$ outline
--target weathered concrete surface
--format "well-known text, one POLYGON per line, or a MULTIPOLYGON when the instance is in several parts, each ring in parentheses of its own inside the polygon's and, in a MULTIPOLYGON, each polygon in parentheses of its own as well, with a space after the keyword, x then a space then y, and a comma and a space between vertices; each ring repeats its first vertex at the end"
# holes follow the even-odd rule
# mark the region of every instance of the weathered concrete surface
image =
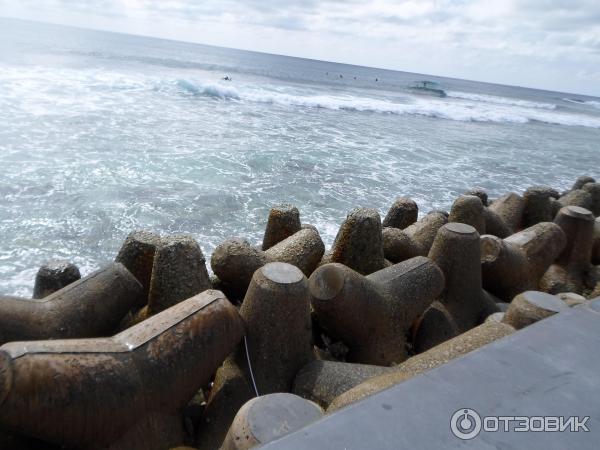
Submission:
POLYGON ((239 312, 246 325, 246 340, 224 363, 217 371, 204 414, 198 435, 198 444, 200 449, 215 450, 221 445, 236 414, 243 404, 256 395, 252 379, 253 375, 257 391, 261 395, 278 392, 290 392, 297 372, 314 358, 311 343, 310 298, 306 278, 298 268, 286 263, 269 263, 255 272, 239 312), (249 359, 252 371, 247 365, 249 359))
POLYGON ((263 252, 259 249, 252 246, 247 240, 236 238, 228 239, 217 247, 211 257, 211 264, 212 268, 227 292, 231 292, 236 298, 242 299, 256 270, 270 262, 282 262, 297 266, 307 277, 316 268, 324 254, 324 244, 318 232, 313 227, 306 227, 263 252))
POLYGON ((596 217, 600 216, 600 183, 590 182, 584 185, 582 189, 586 192, 590 194, 591 198, 591 204, 589 208, 596 217))
POLYGON ((56 260, 48 262, 41 266, 36 275, 32 299, 41 299, 65 287, 81 278, 80 272, 77 266, 67 261, 56 260))
POLYGON ((521 226, 521 225, 525 203, 522 197, 515 193, 511 192, 495 200, 488 208, 491 211, 498 215, 511 230, 515 233, 521 226))
POLYGON ((311 342, 312 337, 310 311, 310 296, 307 279, 297 267, 284 263, 269 263, 256 271, 240 309, 240 314, 246 325, 246 334, 249 356, 258 390, 261 395, 277 392, 287 392, 291 390, 294 378, 299 370, 314 358, 311 342))
POLYGON ((483 205, 487 207, 488 205, 488 195, 486 191, 482 188, 477 187, 469 190, 464 193, 464 195, 468 195, 477 196, 481 201, 483 205))
POLYGON ((600 300, 589 305, 571 308, 427 372, 363 400, 295 433, 265 446, 265 450, 283 449, 288 450, 311 449, 329 450, 396 449, 400 448, 497 450, 523 448, 557 450, 570 449, 597 450, 600 436, 600 395, 597 390, 597 375, 600 370, 597 353, 600 342, 600 300), (548 433, 484 432, 470 441, 460 440, 451 433, 450 420, 455 411, 470 407, 483 416, 590 416, 587 425, 591 432, 568 433, 548 433))
POLYGON ((417 221, 418 215, 418 206, 413 200, 407 197, 401 197, 395 200, 382 223, 382 227, 390 227, 399 229, 403 229, 411 225, 417 221))
POLYGON ((523 227, 529 227, 540 222, 549 222, 553 221, 555 213, 555 208, 551 200, 557 193, 551 188, 544 186, 534 186, 527 189, 523 195, 524 205, 522 221, 523 227))
POLYGON ((188 235, 172 235, 161 239, 160 244, 156 249, 153 265, 148 301, 148 309, 150 314, 155 314, 204 291, 212 288, 206 267, 204 255, 195 239, 188 235))
POLYGON ((394 385, 446 363, 514 332, 514 328, 506 324, 495 321, 487 322, 435 347, 419 355, 415 356, 395 367, 389 372, 369 379, 341 395, 332 401, 328 411, 335 410, 394 385))
POLYGON ((387 365, 403 361, 407 358, 406 336, 411 325, 441 292, 444 286, 444 276, 438 267, 425 257, 417 257, 376 272, 366 277, 341 264, 329 264, 322 266, 310 276, 309 285, 312 298, 311 303, 321 325, 331 337, 341 340, 350 350, 347 357, 349 361, 366 364, 387 365))
POLYGON ((564 249, 567 241, 564 233, 558 225, 550 222, 541 222, 502 240, 497 237, 488 235, 481 236, 481 258, 483 287, 491 293, 505 301, 510 301, 517 295, 525 291, 537 289, 541 277, 564 249))
POLYGON ((324 413, 322 409, 314 403, 292 394, 284 393, 274 393, 255 398, 246 403, 237 414, 220 450, 247 450, 272 441, 304 427, 320 419, 324 413))
POLYGON ((484 214, 484 207, 479 197, 471 195, 463 195, 456 199, 452 206, 448 219, 448 223, 462 223, 472 226, 480 234, 486 234, 486 222, 484 214))
POLYGON ((219 291, 207 291, 175 306, 111 338, 77 339, 21 342, 11 342, 0 347, 0 427, 9 431, 77 448, 102 448, 126 441, 120 448, 159 449, 181 442, 163 441, 168 433, 181 427, 181 417, 176 418, 178 413, 201 387, 207 384, 217 368, 243 337, 243 323, 237 311, 219 291), (175 416, 175 428, 165 426, 175 416))
POLYGON ((581 294, 588 283, 586 279, 587 272, 591 269, 591 260, 593 245, 593 239, 595 222, 592 214, 589 210, 576 206, 568 206, 561 209, 557 215, 554 222, 563 230, 567 240, 563 252, 559 255, 554 264, 550 266, 540 281, 540 290, 553 294, 564 292, 572 292, 581 294))
POLYGON ((326 409, 336 397, 358 385, 370 378, 390 372, 394 368, 378 366, 329 361, 316 360, 308 364, 300 370, 295 378, 293 392, 302 397, 315 402, 326 409))
POLYGON ((333 263, 343 264, 361 274, 366 275, 382 269, 387 266, 384 255, 381 218, 376 210, 368 208, 357 208, 350 212, 338 231, 331 250, 324 255, 322 264, 333 263))
POLYGON ((565 310, 569 307, 566 303, 556 296, 542 292, 532 291, 527 291, 516 296, 511 303, 503 318, 503 323, 507 323, 516 329, 520 329, 565 310))
POLYGON ((159 235, 148 231, 138 230, 129 234, 123 244, 114 262, 123 264, 136 278, 142 284, 144 303, 147 302, 149 292, 155 253, 157 248, 160 246, 161 239, 159 235))
POLYGON ((480 258, 480 236, 472 226, 460 223, 448 223, 439 230, 429 254, 429 258, 440 267, 445 277, 445 288, 440 297, 440 301, 450 314, 460 333, 466 331, 479 324, 490 314, 497 311, 494 303, 482 288, 482 276, 480 258))
POLYGON ((429 213, 424 217, 403 230, 391 227, 384 227, 382 231, 384 252, 385 258, 393 263, 398 263, 417 256, 427 256, 436 235, 439 229, 449 221, 447 215, 441 212, 434 211, 429 213))
POLYGON ((0 296, 0 345, 6 342, 27 340, 60 339, 105 336, 112 334, 125 315, 131 308, 140 306, 142 287, 132 274, 121 264, 114 263, 85 277, 42 299, 26 299, 15 297, 0 296))
POLYGON ((300 230, 301 226, 299 211, 295 206, 288 204, 283 204, 270 209, 268 220, 263 239, 262 248, 263 251, 267 250, 300 230))

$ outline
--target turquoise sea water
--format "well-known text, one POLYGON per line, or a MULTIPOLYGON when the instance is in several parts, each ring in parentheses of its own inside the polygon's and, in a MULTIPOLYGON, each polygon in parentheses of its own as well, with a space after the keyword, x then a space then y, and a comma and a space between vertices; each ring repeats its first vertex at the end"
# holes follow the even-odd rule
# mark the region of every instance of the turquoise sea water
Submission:
POLYGON ((534 184, 547 184, 560 189, 567 188, 580 173, 600 176, 600 99, 596 98, 210 47, 192 44, 0 19, 0 254, 0 293, 30 295, 37 266, 50 258, 66 258, 79 264, 85 274, 113 259, 126 234, 138 228, 194 234, 207 257, 224 238, 238 235, 259 243, 270 206, 283 201, 298 205, 303 222, 316 224, 328 246, 347 212, 355 206, 371 206, 384 214, 396 195, 409 195, 417 201, 423 213, 433 208, 448 208, 456 195, 478 185, 494 196, 534 184), (445 99, 409 89, 414 80, 437 80, 447 92, 445 99))

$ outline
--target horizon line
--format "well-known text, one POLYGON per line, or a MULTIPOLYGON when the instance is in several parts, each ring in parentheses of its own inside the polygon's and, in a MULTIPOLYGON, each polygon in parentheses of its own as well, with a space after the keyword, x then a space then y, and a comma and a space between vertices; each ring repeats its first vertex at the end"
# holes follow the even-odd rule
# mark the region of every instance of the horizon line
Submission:
POLYGON ((532 86, 512 84, 463 78, 446 75, 438 75, 374 66, 356 64, 339 61, 318 59, 279 53, 272 53, 263 51, 219 45, 209 44, 193 40, 182 40, 143 34, 136 34, 128 32, 109 30, 104 28, 86 27, 48 21, 37 20, 11 16, 0 16, 1 19, 13 20, 74 29, 86 31, 92 31, 116 34, 125 36, 138 37, 163 41, 203 46, 208 47, 266 55, 296 59, 349 66, 371 69, 441 78, 478 83, 495 86, 525 89, 549 93, 584 96, 596 99, 600 99, 600 95, 582 94, 583 93, 554 90, 550 90, 532 86))

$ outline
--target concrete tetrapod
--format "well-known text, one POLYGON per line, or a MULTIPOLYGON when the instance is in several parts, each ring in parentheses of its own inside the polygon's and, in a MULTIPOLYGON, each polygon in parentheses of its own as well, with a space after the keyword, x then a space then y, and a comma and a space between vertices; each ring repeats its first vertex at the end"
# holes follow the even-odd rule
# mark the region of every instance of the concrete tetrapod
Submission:
POLYGON ((573 190, 562 196, 558 200, 560 207, 572 206, 576 206, 591 210, 592 206, 592 195, 585 190, 581 189, 576 189, 578 190, 573 190))
POLYGON ((582 189, 587 183, 595 183, 595 179, 590 176, 584 175, 583 176, 579 176, 575 182, 574 183, 571 189, 572 190, 582 189))
POLYGON ((217 370, 207 403, 201 419, 197 439, 197 447, 202 450, 216 450, 220 448, 236 413, 246 402, 256 396, 255 390, 253 389, 251 375, 247 365, 246 354, 242 345, 235 352, 226 359, 221 367, 217 370))
POLYGON ((223 284, 237 296, 243 298, 256 270, 270 262, 282 262, 296 266, 308 277, 317 266, 324 254, 324 244, 318 232, 313 228, 305 228, 285 239, 264 252, 250 245, 248 241, 241 239, 228 239, 217 247, 211 256, 211 267, 223 284))
POLYGON ((448 217, 444 213, 435 211, 428 214, 418 221, 403 230, 390 227, 383 228, 382 232, 384 252, 385 258, 393 263, 398 263, 417 256, 426 256, 440 227, 448 222, 448 217))
POLYGON ((357 208, 350 212, 338 231, 331 250, 323 256, 322 264, 333 263, 343 264, 364 275, 378 271, 387 266, 384 256, 381 220, 379 214, 375 209, 363 208, 357 208))
POLYGON ((564 249, 553 265, 550 266, 540 281, 540 290, 553 294, 564 292, 582 293, 585 286, 585 275, 591 267, 591 256, 593 244, 594 224, 594 217, 589 210, 575 206, 569 206, 561 209, 557 215, 554 222, 562 229, 566 237, 566 244, 564 249))
POLYGON ((241 307, 240 314, 246 325, 246 344, 229 357, 217 372, 204 414, 198 440, 201 449, 214 449, 220 446, 236 413, 241 406, 255 395, 254 383, 259 394, 290 391, 296 373, 314 357, 311 344, 310 299, 307 279, 299 269, 287 263, 270 263, 256 270, 241 307), (247 365, 250 360, 251 370, 247 365))
POLYGON ((494 236, 487 235, 481 236, 481 256, 483 287, 488 291, 504 301, 511 301, 516 295, 525 291, 537 289, 540 279, 549 267, 564 250, 566 243, 565 234, 559 226, 550 222, 542 222, 502 240, 494 236))
POLYGON ((482 289, 482 282, 480 256, 480 236, 472 226, 460 223, 449 223, 439 230, 433 245, 429 253, 429 258, 438 265, 444 274, 446 282, 444 290, 440 297, 440 301, 449 312, 460 332, 464 332, 478 325, 490 314, 498 311, 492 298, 482 289))
POLYGON ((240 314, 246 324, 246 333, 248 348, 248 356, 251 362, 257 389, 262 394, 290 391, 295 376, 301 368, 314 358, 311 342, 312 338, 310 311, 310 297, 307 278, 297 267, 284 263, 269 263, 255 272, 240 310, 240 314))
POLYGON ((36 275, 32 299, 41 299, 65 287, 81 278, 80 271, 76 265, 67 261, 53 260, 41 266, 36 275))
POLYGON ((301 230, 301 225, 299 211, 295 206, 288 204, 283 204, 270 209, 268 220, 263 239, 262 248, 263 251, 267 250, 292 235, 301 230))
POLYGON ((444 284, 444 276, 438 267, 425 257, 416 257, 376 272, 366 277, 341 264, 329 264, 322 266, 311 275, 309 283, 313 307, 320 323, 332 337, 339 339, 349 347, 348 360, 364 364, 389 365, 403 361, 407 358, 406 335, 411 325, 443 290, 444 284))
POLYGON ((496 214, 509 228, 512 232, 511 234, 519 230, 521 226, 522 218, 525 204, 523 198, 514 192, 511 192, 493 201, 488 208, 488 210, 496 214))
POLYGON ((358 385, 370 378, 390 372, 395 369, 389 367, 331 361, 315 360, 303 367, 296 376, 293 388, 293 393, 318 404, 323 408, 327 408, 336 397, 358 385))
POLYGON ((591 259, 592 257, 592 264, 596 265, 600 265, 600 216, 595 221, 594 226, 593 243, 592 254, 591 259))
POLYGON ((412 353, 417 354, 421 353, 460 334, 459 329, 450 313, 442 303, 438 301, 434 301, 424 314, 415 321, 411 328, 411 335, 412 353))
POLYGON ((243 324, 236 310, 219 291, 206 291, 171 308, 111 338, 25 342, 13 342, 0 347, 0 426, 6 430, 77 448, 94 448, 112 445, 121 448, 150 449, 167 448, 182 442, 164 442, 162 417, 175 416, 202 386, 208 383, 214 371, 243 336, 243 324))
POLYGON ((400 229, 404 229, 416 222, 418 218, 418 206, 413 200, 407 197, 399 197, 394 201, 382 223, 383 228, 390 227, 400 229))
POLYGON ((191 235, 172 235, 161 239, 160 244, 157 248, 153 263, 148 302, 148 313, 152 315, 162 311, 186 299, 212 288, 205 262, 204 256, 197 242, 191 235))
POLYGON ((528 291, 516 296, 511 303, 503 318, 503 322, 510 325, 516 329, 520 329, 538 321, 551 316, 562 311, 568 310, 569 306, 566 303, 556 296, 542 292, 534 291, 528 291))
POLYGON ((328 414, 368 396, 372 395, 415 376, 440 366, 450 361, 513 333, 515 329, 509 325, 493 321, 488 321, 425 352, 410 358, 403 363, 395 367, 392 372, 372 378, 355 387, 334 399, 327 410, 328 414))
POLYGON ((322 409, 312 402, 292 394, 286 393, 276 393, 255 398, 247 402, 238 412, 220 450, 247 450, 272 441, 302 428, 322 418, 324 413, 322 409))
POLYGON ((0 296, 0 344, 11 341, 74 338, 104 336, 111 334, 128 311, 135 306, 140 306, 142 288, 140 284, 123 265, 114 263, 105 268, 91 274, 42 299, 35 300, 4 296, 0 296))
POLYGON ((553 221, 555 214, 555 208, 553 205, 552 199, 558 198, 558 193, 551 188, 543 186, 534 186, 527 189, 523 195, 524 207, 522 221, 523 227, 529 227, 540 222, 549 222, 553 221))
POLYGON ((585 184, 582 189, 590 194, 591 198, 591 207, 589 208, 596 217, 600 216, 600 183, 591 182, 585 184))
POLYGON ((464 193, 463 195, 469 195, 478 197, 483 205, 483 206, 487 207, 488 205, 488 195, 486 191, 482 188, 472 188, 464 193))
POLYGON ((503 238, 512 234, 512 229, 509 225, 505 223, 503 218, 492 209, 485 206, 482 202, 480 197, 473 195, 462 195, 454 203, 451 209, 448 221, 470 225, 476 229, 479 234, 491 234, 503 238))
POLYGON ((455 200, 450 211, 448 219, 448 223, 462 223, 472 226, 480 234, 485 234, 486 227, 486 223, 484 215, 484 206, 479 197, 472 195, 462 195, 455 200))
POLYGON ((573 293, 560 293, 556 295, 556 296, 568 306, 571 307, 577 306, 583 304, 587 304, 588 300, 584 297, 580 295, 573 293))
POLYGON ((129 234, 121 247, 115 260, 115 262, 123 264, 138 280, 141 284, 143 288, 143 293, 144 303, 147 303, 148 296, 149 292, 155 253, 160 244, 161 240, 160 236, 154 233, 146 231, 138 230, 129 234))

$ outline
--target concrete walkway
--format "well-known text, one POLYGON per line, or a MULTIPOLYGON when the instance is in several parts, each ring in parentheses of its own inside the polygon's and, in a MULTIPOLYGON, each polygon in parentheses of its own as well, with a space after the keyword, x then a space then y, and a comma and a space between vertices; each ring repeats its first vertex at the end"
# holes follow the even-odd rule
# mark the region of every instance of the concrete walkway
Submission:
MULTIPOLYGON (((447 449, 594 449, 600 449, 600 298, 588 305, 577 307, 537 323, 498 341, 339 411, 306 428, 266 445, 264 449, 298 450, 447 449), (495 419, 491 416, 565 416, 590 417, 584 424, 590 431, 519 432, 514 429, 541 428, 543 419, 495 419), (458 410, 456 423, 465 425, 457 430, 465 435, 472 431, 476 436, 469 440, 458 439, 451 430, 451 419, 458 410), (480 416, 481 428, 499 426, 500 431, 477 431, 477 416, 470 410, 465 418, 464 409, 472 409, 480 416), (507 422, 511 431, 503 431, 507 422)), ((559 419, 545 419, 548 426, 556 428, 560 426, 559 419)), ((563 425, 577 427, 577 422, 564 419, 563 425)))

